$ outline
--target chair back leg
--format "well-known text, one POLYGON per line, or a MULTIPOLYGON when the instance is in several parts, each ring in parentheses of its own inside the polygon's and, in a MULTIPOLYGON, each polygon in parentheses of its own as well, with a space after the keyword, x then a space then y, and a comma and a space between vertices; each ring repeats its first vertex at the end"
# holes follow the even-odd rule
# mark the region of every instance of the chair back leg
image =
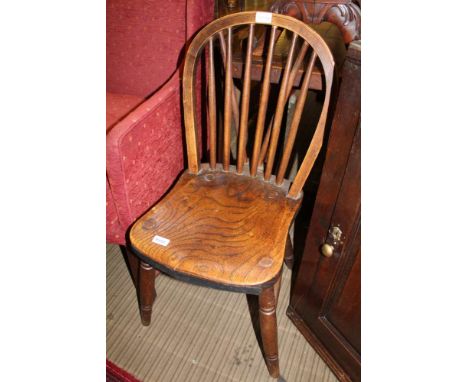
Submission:
POLYGON ((294 261, 294 253, 291 238, 289 234, 286 242, 285 255, 284 261, 286 266, 290 269, 294 268, 293 267, 294 261))
POLYGON ((144 326, 149 326, 151 321, 152 310, 153 304, 156 298, 155 281, 156 274, 156 270, 148 264, 147 264, 140 260, 139 278, 138 289, 141 321, 144 326))
POLYGON ((129 249, 125 246, 120 244, 120 248, 124 257, 126 260, 131 276, 133 282, 136 289, 137 291, 138 289, 138 284, 139 264, 139 260, 137 256, 129 249))

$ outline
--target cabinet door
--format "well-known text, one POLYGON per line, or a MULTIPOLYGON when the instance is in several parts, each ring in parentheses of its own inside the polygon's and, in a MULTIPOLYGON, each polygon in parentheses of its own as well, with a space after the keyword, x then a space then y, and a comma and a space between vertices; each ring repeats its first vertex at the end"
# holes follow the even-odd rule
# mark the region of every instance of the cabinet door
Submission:
POLYGON ((356 95, 356 80, 359 87, 359 67, 348 60, 344 73, 353 77, 344 77, 337 105, 337 111, 332 127, 324 166, 303 253, 296 280, 293 286, 288 315, 341 381, 360 381, 360 140, 359 114, 353 116, 353 109, 348 104, 350 95, 356 95), (321 251, 323 244, 331 245, 334 249, 324 255, 321 251))

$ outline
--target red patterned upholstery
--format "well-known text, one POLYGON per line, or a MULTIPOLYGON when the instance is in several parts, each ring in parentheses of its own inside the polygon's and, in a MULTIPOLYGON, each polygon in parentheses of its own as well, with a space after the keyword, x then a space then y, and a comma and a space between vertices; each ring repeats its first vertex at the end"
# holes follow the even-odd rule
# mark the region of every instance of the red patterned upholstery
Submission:
POLYGON ((176 68, 186 40, 186 6, 187 0, 108 0, 107 5, 107 37, 106 42, 107 92, 135 95, 145 97, 158 88, 170 77, 176 68))
POLYGON ((106 131, 110 128, 138 105, 144 101, 145 99, 137 96, 122 94, 118 94, 107 92, 106 95, 106 131))
POLYGON ((181 101, 180 92, 181 71, 178 65, 183 54, 185 43, 193 34, 213 18, 214 0, 177 0, 171 1, 151 0, 107 0, 107 137, 106 165, 107 175, 106 194, 107 216, 107 241, 125 245, 125 233, 129 225, 164 194, 184 167, 182 135, 183 129, 180 106, 181 101))
POLYGON ((117 212, 112 195, 110 189, 109 184, 106 180, 106 241, 111 242, 122 243, 123 237, 121 237, 123 234, 120 222, 118 217, 117 212))

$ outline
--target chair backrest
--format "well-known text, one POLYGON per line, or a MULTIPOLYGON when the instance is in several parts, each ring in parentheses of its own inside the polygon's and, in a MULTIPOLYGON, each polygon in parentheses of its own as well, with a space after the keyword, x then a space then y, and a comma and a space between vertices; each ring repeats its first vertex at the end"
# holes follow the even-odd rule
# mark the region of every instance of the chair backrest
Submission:
POLYGON ((237 131, 237 174, 246 173, 245 165, 251 177, 263 177, 263 181, 272 182, 282 186, 305 103, 312 71, 319 60, 323 71, 325 96, 320 117, 308 149, 295 177, 289 188, 288 197, 298 198, 322 145, 329 104, 334 71, 334 61, 330 50, 322 38, 303 22, 288 16, 263 12, 242 12, 223 17, 214 21, 201 30, 194 38, 187 51, 183 77, 183 101, 189 173, 198 174, 201 168, 195 115, 196 105, 194 90, 194 80, 197 61, 203 55, 207 56, 208 96, 208 119, 210 151, 209 165, 213 170, 217 164, 217 132, 222 130, 222 139, 218 140, 221 151, 222 168, 226 171, 230 171, 231 149, 231 128, 234 120, 234 127, 237 131), (251 88, 252 53, 255 35, 255 30, 261 28, 270 28, 270 36, 263 68, 263 74, 254 141, 250 159, 247 159, 246 147, 251 88), (279 33, 289 31, 292 35, 286 61, 283 72, 273 119, 267 129, 265 123, 268 104, 272 95, 270 91, 270 77, 273 53, 279 33), (233 33, 240 31, 248 32, 245 59, 242 92, 239 112, 233 87, 232 72, 233 49, 232 45, 233 33), (275 162, 284 110, 300 68, 304 65, 302 82, 288 134, 285 138, 282 154, 275 162), (216 102, 216 86, 214 54, 215 40, 219 40, 224 66, 224 113, 222 126, 217 127, 216 102), (263 174, 259 173, 259 163, 263 163, 266 154, 266 161, 263 174), (273 167, 277 168, 276 176, 273 175, 273 167), (307 56, 309 61, 303 62, 307 56))

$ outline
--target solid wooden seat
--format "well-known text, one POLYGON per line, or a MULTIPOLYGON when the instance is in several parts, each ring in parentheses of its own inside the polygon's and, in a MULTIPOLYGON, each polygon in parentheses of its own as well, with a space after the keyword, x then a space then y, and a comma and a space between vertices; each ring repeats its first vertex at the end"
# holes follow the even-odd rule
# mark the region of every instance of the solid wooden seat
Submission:
POLYGON ((233 166, 232 172, 224 172, 221 167, 213 171, 206 165, 199 175, 193 175, 185 172, 172 190, 164 199, 137 221, 130 233, 130 239, 134 250, 148 263, 176 277, 196 278, 202 283, 207 282, 218 288, 255 293, 275 281, 281 270, 286 242, 291 221, 300 204, 300 200, 287 198, 287 181, 281 187, 250 176, 248 172, 242 175, 236 174, 233 166), (152 241, 156 235, 170 240, 166 247, 152 241))
POLYGON ((188 168, 168 194, 134 224, 130 232, 130 246, 140 259, 139 288, 140 310, 143 324, 149 325, 155 294, 154 286, 155 268, 183 280, 207 286, 258 295, 260 329, 266 365, 271 376, 279 377, 279 365, 276 314, 277 298, 280 286, 280 276, 290 227, 302 199, 302 188, 321 149, 327 116, 334 73, 334 61, 330 50, 320 36, 305 24, 291 17, 263 12, 243 12, 221 18, 204 27, 193 39, 186 53, 183 78, 183 99, 188 168), (293 181, 288 180, 287 172, 314 67, 319 63, 322 67, 324 99, 322 110, 308 149, 293 181), (256 128, 250 136, 252 145, 248 147, 253 38, 256 30, 264 29, 269 38, 259 99, 256 128), (195 110, 203 110, 200 99, 197 105, 194 89, 197 66, 201 62, 200 57, 206 58, 207 90, 207 123, 209 130, 209 163, 201 164, 197 128, 199 122, 195 110), (284 30, 292 35, 273 116, 267 116, 268 105, 274 98, 274 92, 270 92, 272 61, 276 38, 284 30), (232 47, 233 35, 244 30, 247 25, 248 30, 241 101, 239 105, 235 96, 232 71, 232 47), (287 134, 281 134, 284 111, 301 66, 305 68, 301 78, 296 104, 287 134), (215 66, 215 43, 219 41, 224 80, 217 80, 215 66), (236 166, 231 165, 231 131, 237 138, 236 166), (216 100, 220 94, 219 84, 224 84, 222 103, 216 100))

